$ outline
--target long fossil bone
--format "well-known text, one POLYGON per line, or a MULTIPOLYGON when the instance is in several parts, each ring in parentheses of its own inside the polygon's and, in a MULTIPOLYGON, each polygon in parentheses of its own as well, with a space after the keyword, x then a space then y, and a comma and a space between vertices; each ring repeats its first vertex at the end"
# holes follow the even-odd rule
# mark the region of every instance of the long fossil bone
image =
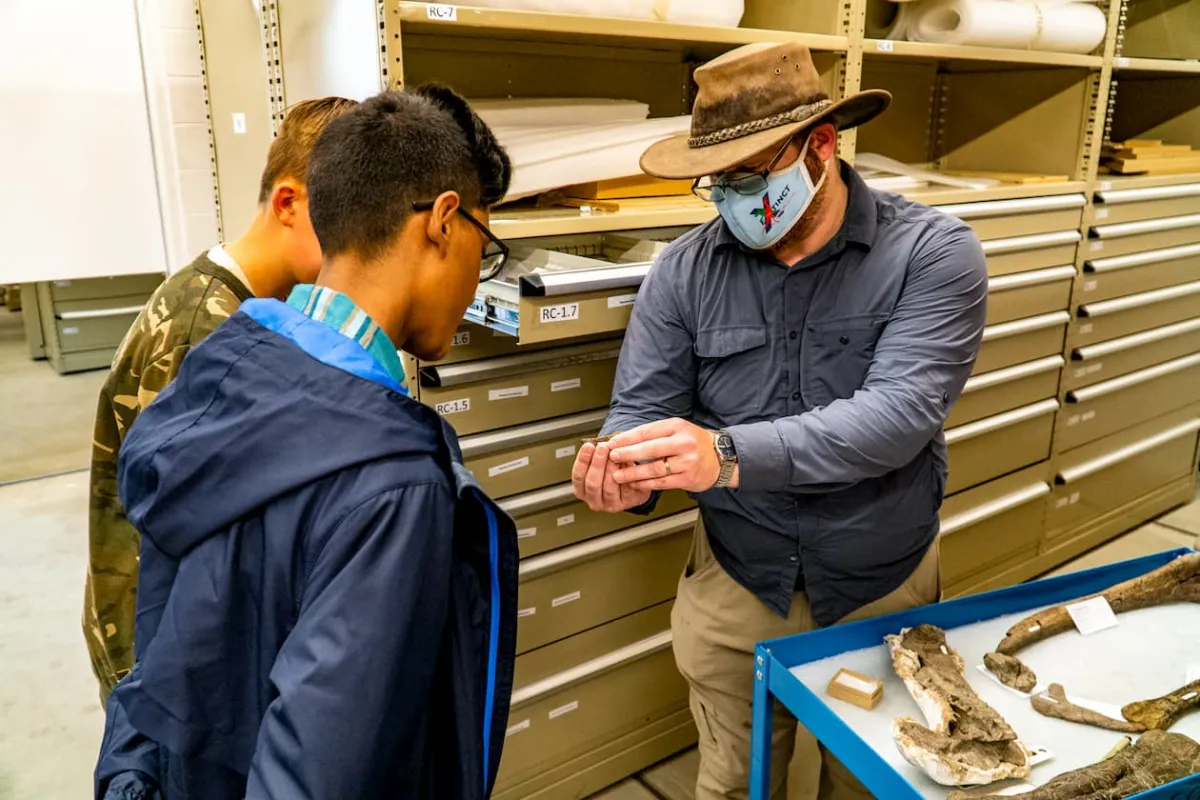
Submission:
POLYGON ((932 625, 922 625, 885 637, 892 654, 894 668, 916 701, 926 719, 928 727, 911 718, 897 719, 893 725, 893 738, 902 755, 941 785, 964 785, 985 784, 1009 778, 1024 778, 1030 774, 1029 754, 1005 720, 975 693, 964 677, 964 663, 959 654, 947 645, 944 632, 932 625))
POLYGON ((1175 691, 1158 698, 1130 703, 1122 708, 1122 715, 1132 723, 1140 724, 1149 729, 1167 729, 1184 713, 1200 704, 1200 681, 1194 681, 1175 691))
POLYGON ((1134 744, 1095 764, 1059 775, 1033 791, 1012 795, 980 795, 961 792, 951 792, 947 800, 1059 800, 1119 800, 1182 778, 1200 771, 1200 744, 1181 734, 1152 730, 1147 732, 1134 744))
POLYGON ((1131 733, 1140 733, 1147 730, 1147 726, 1126 720, 1113 718, 1093 710, 1071 703, 1068 699, 1064 688, 1059 684, 1050 684, 1047 691, 1048 697, 1035 696, 1030 699, 1035 710, 1042 715, 1116 731, 1131 733))
MULTIPOLYGON (((1156 570, 1112 587, 1104 592, 1075 600, 1071 604, 1098 597, 1105 597, 1115 614, 1175 602, 1200 602, 1200 553, 1193 553, 1177 558, 1156 570)), ((996 648, 996 653, 1006 656, 1013 656, 1022 649, 1071 629, 1074 623, 1066 609, 1066 603, 1045 609, 1025 618, 1011 627, 996 648)), ((1009 682, 1012 676, 1023 674, 1018 670, 1005 670, 1005 674, 993 673, 1005 684, 1018 688, 1009 682)))

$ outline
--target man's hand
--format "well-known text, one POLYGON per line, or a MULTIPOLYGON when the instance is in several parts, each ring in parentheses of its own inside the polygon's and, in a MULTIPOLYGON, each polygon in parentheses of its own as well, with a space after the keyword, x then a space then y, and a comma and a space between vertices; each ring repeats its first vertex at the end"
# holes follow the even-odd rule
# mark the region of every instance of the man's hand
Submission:
POLYGON ((680 488, 690 492, 703 492, 713 487, 720 474, 720 464, 714 445, 715 434, 682 419, 669 419, 650 423, 616 435, 608 444, 611 449, 610 458, 618 467, 613 477, 617 484, 646 492, 680 488))
POLYGON ((610 445, 606 443, 595 444, 585 443, 580 448, 572 473, 572 482, 575 496, 586 503, 591 510, 615 513, 639 506, 649 501, 651 494, 650 490, 627 485, 621 486, 612 478, 617 466, 609 460, 610 445))

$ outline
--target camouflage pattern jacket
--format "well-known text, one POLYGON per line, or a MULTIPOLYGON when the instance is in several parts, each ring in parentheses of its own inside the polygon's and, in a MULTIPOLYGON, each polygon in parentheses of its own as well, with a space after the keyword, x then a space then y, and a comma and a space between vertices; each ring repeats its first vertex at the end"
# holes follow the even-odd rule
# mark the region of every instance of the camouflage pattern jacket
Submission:
POLYGON ((175 377, 186 354, 228 318, 253 294, 233 274, 211 261, 206 254, 168 278, 149 299, 117 351, 110 374, 101 390, 96 417, 90 479, 89 560, 82 624, 94 672, 100 684, 102 702, 134 663, 133 640, 140 541, 139 532, 131 525, 120 502, 117 483, 118 454, 124 438, 138 416, 175 377))

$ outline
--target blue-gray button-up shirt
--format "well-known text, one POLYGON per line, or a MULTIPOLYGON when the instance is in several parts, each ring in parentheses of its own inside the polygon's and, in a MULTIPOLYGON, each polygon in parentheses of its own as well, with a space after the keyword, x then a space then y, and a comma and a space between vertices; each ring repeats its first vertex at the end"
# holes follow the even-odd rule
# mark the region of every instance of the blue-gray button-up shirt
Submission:
POLYGON ((985 326, 987 279, 985 256, 973 231, 959 220, 893 194, 871 190, 850 166, 841 167, 849 191, 845 222, 829 244, 789 269, 767 254, 746 250, 719 218, 688 233, 663 251, 639 291, 621 353, 610 412, 604 434, 675 416, 708 428, 729 430, 740 460, 740 488, 709 490, 697 496, 714 555, 728 573, 778 614, 786 616, 798 584, 805 587, 816 623, 826 625, 898 588, 913 571, 936 536, 947 470, 943 425, 973 367, 985 326))

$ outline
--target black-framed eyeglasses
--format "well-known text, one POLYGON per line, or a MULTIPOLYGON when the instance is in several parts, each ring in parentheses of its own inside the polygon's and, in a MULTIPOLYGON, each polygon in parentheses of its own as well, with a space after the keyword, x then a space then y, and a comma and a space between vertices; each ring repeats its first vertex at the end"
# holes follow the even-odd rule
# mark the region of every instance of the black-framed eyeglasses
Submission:
MULTIPOLYGON (((463 217, 483 234, 487 242, 481 257, 479 279, 481 283, 495 278, 501 271, 507 262, 510 251, 506 243, 496 236, 489 228, 460 206, 457 210, 463 217)), ((419 212, 431 211, 436 203, 432 201, 414 202, 413 210, 419 212)))
POLYGON ((724 199, 726 191, 731 191, 744 196, 756 195, 766 190, 769 176, 787 151, 792 140, 788 138, 774 157, 761 170, 726 173, 718 176, 708 185, 700 185, 702 178, 698 178, 693 182, 692 193, 706 202, 719 202, 724 199))

